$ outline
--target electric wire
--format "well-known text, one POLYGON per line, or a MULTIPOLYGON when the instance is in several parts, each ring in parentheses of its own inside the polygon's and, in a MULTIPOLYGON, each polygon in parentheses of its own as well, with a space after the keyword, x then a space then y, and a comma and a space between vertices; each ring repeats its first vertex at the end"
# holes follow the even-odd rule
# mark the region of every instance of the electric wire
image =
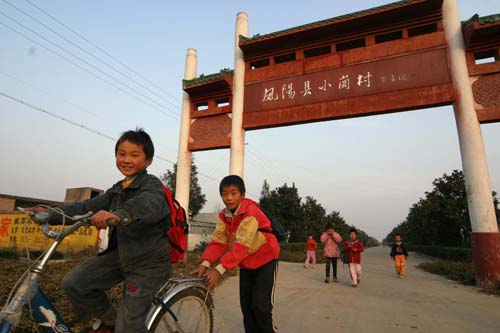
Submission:
MULTIPOLYGON (((25 101, 0 91, 0 95, 12 101, 16 102, 34 110, 41 112, 52 117, 80 128, 112 141, 116 142, 117 139, 109 135, 69 119, 61 116, 25 101)), ((155 154, 155 158, 162 161, 167 162, 173 165, 173 164, 177 163, 169 159, 159 155, 155 154)), ((218 183, 219 180, 209 175, 202 173, 198 172, 199 175, 218 183)))
POLYGON ((179 119, 178 115, 169 110, 159 103, 149 97, 117 79, 88 62, 77 55, 63 48, 16 20, 7 15, 0 10, 0 14, 24 28, 39 37, 46 41, 50 44, 74 57, 100 73, 119 83, 135 93, 151 101, 154 105, 151 104, 138 97, 133 95, 128 91, 105 79, 92 72, 64 56, 55 51, 50 49, 39 42, 35 40, 3 22, 0 21, 0 24, 6 27, 10 30, 37 44, 48 51, 60 57, 95 77, 115 87, 130 96, 155 109, 165 115, 177 120, 179 119), (166 112, 162 109, 167 109, 169 113, 166 112))
POLYGON ((44 27, 62 39, 85 53, 99 62, 110 68, 119 74, 123 76, 135 84, 161 99, 166 102, 172 105, 173 107, 177 108, 180 106, 176 105, 150 89, 125 73, 124 73, 112 65, 98 57, 59 33, 47 25, 31 15, 22 10, 6 0, 2 0, 10 6, 23 14, 44 27))
POLYGON ((64 23, 59 20, 55 17, 29 0, 24 0, 28 3, 65 28, 101 52, 106 55, 110 58, 142 79, 155 87, 160 91, 161 91, 175 100, 180 104, 181 100, 178 97, 165 90, 160 86, 138 72, 129 66, 118 59, 107 51, 102 48, 88 39, 64 23))

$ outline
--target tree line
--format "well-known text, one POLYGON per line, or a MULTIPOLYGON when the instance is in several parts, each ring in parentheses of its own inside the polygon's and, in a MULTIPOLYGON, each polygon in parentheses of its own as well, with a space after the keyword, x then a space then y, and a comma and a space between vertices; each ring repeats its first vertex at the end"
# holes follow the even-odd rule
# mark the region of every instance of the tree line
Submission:
MULTIPOLYGON (((290 187, 286 183, 281 186, 271 190, 268 181, 264 180, 259 203, 262 208, 277 218, 282 224, 289 235, 288 242, 305 242, 308 235, 311 234, 318 240, 322 232, 324 231, 327 224, 332 224, 337 232, 341 235, 343 239, 347 239, 349 231, 353 226, 346 223, 345 219, 341 216, 340 212, 334 210, 327 214, 326 209, 311 196, 306 196, 304 200, 299 196, 298 190, 294 184, 290 187)), ((206 196, 202 192, 198 179, 198 171, 193 157, 191 163, 191 173, 189 203, 188 211, 191 216, 197 215, 206 203, 206 196)), ((167 170, 160 178, 165 184, 175 195, 176 185, 177 163, 174 163, 172 170, 167 170)), ((358 238, 369 247, 378 245, 378 241, 361 230, 358 229, 358 238)))
MULTIPOLYGON (((337 232, 341 235, 343 239, 347 239, 349 231, 353 226, 346 223, 345 219, 341 216, 340 212, 334 210, 327 214, 325 209, 313 196, 306 196, 304 200, 299 196, 298 189, 293 182, 292 187, 286 183, 281 186, 271 190, 268 182, 265 179, 260 196, 259 204, 264 210, 278 219, 289 234, 288 242, 305 242, 309 234, 312 234, 317 241, 320 236, 325 230, 326 224, 332 224, 337 232)), ((361 230, 358 229, 358 238, 369 247, 378 245, 378 241, 361 230)))
MULTIPOLYGON (((405 220, 393 229, 384 240, 384 242, 391 242, 396 233, 400 233, 405 241, 411 244, 418 245, 431 245, 457 247, 470 247, 470 238, 471 226, 466 195, 464 175, 462 171, 454 170, 450 175, 446 174, 439 178, 433 180, 433 189, 429 192, 425 192, 425 196, 416 203, 412 205, 405 220)), ((496 196, 496 192, 492 191, 492 196, 497 218, 497 223, 500 223, 500 217, 499 202, 496 196)))

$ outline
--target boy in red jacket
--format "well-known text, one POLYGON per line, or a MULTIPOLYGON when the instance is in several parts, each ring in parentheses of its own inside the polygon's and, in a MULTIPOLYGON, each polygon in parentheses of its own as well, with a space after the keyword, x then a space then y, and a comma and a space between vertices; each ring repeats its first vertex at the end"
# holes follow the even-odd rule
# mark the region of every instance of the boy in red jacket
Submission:
POLYGON ((220 184, 219 190, 226 208, 220 212, 218 222, 211 241, 202 256, 200 267, 191 273, 206 276, 209 288, 214 288, 226 270, 230 270, 238 266, 240 267, 240 304, 243 316, 245 332, 250 333, 257 332, 261 333, 276 332, 274 321, 272 315, 278 258, 280 249, 277 239, 272 233, 271 222, 254 201, 245 198, 245 187, 243 179, 235 175, 224 177, 220 184), (206 271, 218 261, 219 263, 214 269, 206 271))
POLYGON ((357 239, 357 230, 353 228, 349 232, 349 236, 350 240, 346 241, 343 246, 343 250, 349 252, 349 266, 352 282, 352 287, 355 289, 360 282, 361 270, 361 254, 364 250, 364 246, 363 246, 362 242, 357 239))

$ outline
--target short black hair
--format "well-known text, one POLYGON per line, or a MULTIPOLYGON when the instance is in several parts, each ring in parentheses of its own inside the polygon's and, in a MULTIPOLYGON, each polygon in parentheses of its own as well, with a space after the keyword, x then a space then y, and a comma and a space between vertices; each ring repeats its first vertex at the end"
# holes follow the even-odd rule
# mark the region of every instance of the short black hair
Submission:
POLYGON ((117 154, 119 145, 125 141, 129 141, 135 144, 142 146, 145 154, 148 160, 153 158, 155 149, 152 141, 148 133, 147 133, 141 128, 137 128, 134 130, 130 130, 122 133, 122 134, 116 143, 115 148, 115 155, 117 154))
POLYGON ((401 234, 399 233, 397 233, 393 236, 395 237, 400 236, 401 238, 401 234))
POLYGON ((237 187, 241 194, 245 194, 246 191, 244 182, 242 178, 236 175, 231 175, 224 177, 221 181, 219 187, 219 191, 222 196, 223 187, 227 187, 233 185, 237 187))
POLYGON ((331 229, 335 229, 334 228, 333 224, 329 223, 326 225, 325 231, 326 230, 331 229))
POLYGON ((358 232, 356 228, 352 228, 349 230, 349 234, 353 232, 357 235, 358 235, 358 232))

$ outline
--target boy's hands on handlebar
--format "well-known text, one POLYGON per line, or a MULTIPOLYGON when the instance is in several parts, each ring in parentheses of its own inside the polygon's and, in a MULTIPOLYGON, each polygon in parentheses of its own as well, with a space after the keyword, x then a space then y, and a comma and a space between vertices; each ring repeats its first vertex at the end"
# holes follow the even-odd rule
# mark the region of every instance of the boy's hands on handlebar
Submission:
POLYGON ((108 222, 111 221, 119 221, 120 219, 118 216, 108 211, 102 210, 100 210, 91 217, 91 223, 98 228, 101 229, 108 227, 108 222))
POLYGON ((214 269, 211 269, 206 275, 206 277, 207 285, 209 289, 214 289, 217 285, 221 277, 221 275, 218 270, 214 269))
POLYGON ((204 276, 207 270, 207 267, 202 265, 199 265, 197 269, 196 269, 191 272, 190 271, 190 275, 195 275, 199 277, 200 277, 204 276))

